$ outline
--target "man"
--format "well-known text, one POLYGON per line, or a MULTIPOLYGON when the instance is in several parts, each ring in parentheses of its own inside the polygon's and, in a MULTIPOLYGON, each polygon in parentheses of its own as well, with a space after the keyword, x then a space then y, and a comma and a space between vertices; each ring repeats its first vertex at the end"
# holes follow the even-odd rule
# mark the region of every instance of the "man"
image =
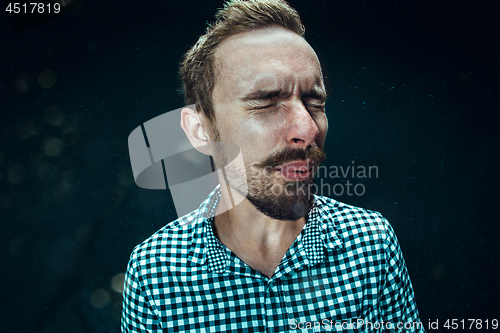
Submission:
POLYGON ((202 152, 212 155, 218 167, 227 171, 220 176, 220 184, 197 210, 167 225, 133 250, 129 264, 125 284, 122 332, 148 332, 167 331, 178 332, 221 331, 280 332, 302 330, 360 332, 391 331, 424 331, 420 324, 411 284, 400 249, 392 228, 380 214, 343 204, 328 198, 311 194, 310 190, 315 169, 324 159, 323 149, 328 125, 325 109, 326 94, 320 64, 314 51, 303 37, 304 29, 296 11, 282 0, 234 0, 217 13, 217 20, 187 53, 181 65, 181 72, 187 104, 195 104, 197 109, 184 108, 181 115, 181 125, 192 145, 202 152), (230 168, 223 143, 236 144, 241 150, 245 165, 230 168), (245 198, 237 206, 231 205, 235 193, 245 198))

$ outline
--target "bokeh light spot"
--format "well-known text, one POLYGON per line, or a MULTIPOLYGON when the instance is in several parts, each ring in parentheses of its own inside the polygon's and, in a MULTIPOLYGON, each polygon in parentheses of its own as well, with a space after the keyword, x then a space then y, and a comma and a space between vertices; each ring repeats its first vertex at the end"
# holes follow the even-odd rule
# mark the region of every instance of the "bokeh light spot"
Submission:
POLYGON ((65 119, 65 115, 61 108, 55 105, 50 105, 52 106, 47 107, 45 111, 45 119, 47 123, 53 126, 58 126, 62 124, 65 119))
POLYGON ((45 154, 50 157, 58 157, 62 155, 64 151, 64 142, 60 139, 52 137, 48 137, 50 138, 45 139, 42 145, 42 149, 45 154))
POLYGON ((76 230, 75 235, 76 239, 82 244, 88 244, 92 237, 92 228, 88 225, 85 224, 81 226, 76 230))
POLYGON ((432 278, 435 280, 441 280, 444 278, 445 274, 445 269, 442 265, 438 264, 435 264, 432 271, 432 278))
POLYGON ((62 180, 56 187, 53 192, 54 198, 55 198, 60 201, 67 199, 71 192, 70 192, 73 186, 66 180, 62 180))
POLYGON ((17 77, 13 83, 14 90, 19 93, 25 93, 28 91, 34 80, 31 77, 24 73, 22 73, 17 77))
POLYGON ((41 180, 47 182, 53 179, 57 176, 58 172, 57 168, 52 164, 50 163, 42 163, 37 169, 36 174, 37 172, 37 177, 41 180))
POLYGON ((42 88, 49 89, 51 88, 55 85, 57 81, 57 77, 55 73, 51 70, 48 69, 43 71, 38 75, 38 82, 42 88))
POLYGON ((111 287, 114 291, 118 293, 122 293, 124 289, 124 285, 125 275, 124 273, 120 273, 113 276, 113 278, 111 280, 111 287))
POLYGON ((28 139, 32 136, 39 134, 43 129, 43 122, 40 121, 33 118, 30 118, 18 123, 17 124, 16 128, 17 134, 18 136, 23 139, 28 139))
POLYGON ((110 303, 111 299, 110 295, 107 290, 101 289, 97 289, 92 292, 89 300, 92 306, 96 308, 101 309, 108 305, 110 303))
POLYGON ((16 184, 21 184, 26 178, 26 169, 23 165, 19 164, 13 164, 9 169, 7 175, 7 177, 11 183, 16 184))
POLYGON ((122 311, 122 304, 121 300, 118 300, 114 302, 112 306, 112 317, 116 319, 116 320, 120 320, 122 311))
POLYGON ((68 146, 72 146, 76 145, 79 141, 81 137, 79 132, 76 128, 72 127, 66 127, 62 133, 62 138, 66 145, 68 146))

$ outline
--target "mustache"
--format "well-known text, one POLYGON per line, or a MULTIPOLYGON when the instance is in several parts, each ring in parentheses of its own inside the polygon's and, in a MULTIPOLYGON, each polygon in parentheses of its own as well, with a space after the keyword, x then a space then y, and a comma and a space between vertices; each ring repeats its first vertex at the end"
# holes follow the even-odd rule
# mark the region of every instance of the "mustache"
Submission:
POLYGON ((309 159, 313 161, 316 167, 327 158, 322 149, 316 146, 310 146, 305 149, 295 148, 285 148, 275 153, 270 156, 264 161, 256 165, 265 168, 272 168, 280 165, 285 163, 297 160, 304 160, 309 159))

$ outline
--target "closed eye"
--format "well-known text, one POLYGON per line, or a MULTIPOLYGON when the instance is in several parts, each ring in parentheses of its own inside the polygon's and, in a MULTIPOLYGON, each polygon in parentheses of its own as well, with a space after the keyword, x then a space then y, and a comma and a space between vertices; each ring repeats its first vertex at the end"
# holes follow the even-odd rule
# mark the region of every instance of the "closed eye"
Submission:
POLYGON ((265 109, 276 106, 276 104, 271 104, 267 105, 258 107, 254 107, 254 110, 260 110, 265 109))
POLYGON ((308 109, 311 108, 315 111, 325 111, 325 105, 306 104, 306 106, 308 109))

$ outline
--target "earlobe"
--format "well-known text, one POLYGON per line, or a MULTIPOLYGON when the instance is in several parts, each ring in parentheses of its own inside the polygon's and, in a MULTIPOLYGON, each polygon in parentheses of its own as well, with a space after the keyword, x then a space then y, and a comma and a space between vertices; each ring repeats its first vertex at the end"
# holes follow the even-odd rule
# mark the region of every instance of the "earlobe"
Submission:
POLYGON ((203 122, 201 113, 196 110, 193 104, 193 108, 189 107, 186 107, 181 110, 181 119, 180 124, 186 135, 193 147, 202 153, 207 155, 211 155, 208 137, 207 136, 204 130, 203 122))

